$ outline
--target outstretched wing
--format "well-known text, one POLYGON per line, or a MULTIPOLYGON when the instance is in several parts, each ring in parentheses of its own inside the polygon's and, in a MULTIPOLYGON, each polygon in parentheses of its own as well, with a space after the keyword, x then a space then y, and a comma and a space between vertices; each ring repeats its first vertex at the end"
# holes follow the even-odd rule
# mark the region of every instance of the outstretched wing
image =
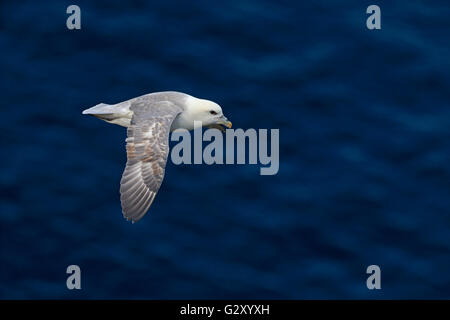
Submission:
POLYGON ((131 105, 130 109, 133 113, 131 123, 127 130, 126 148, 127 154, 127 163, 120 182, 120 188, 122 211, 125 218, 134 222, 140 220, 148 210, 154 199, 159 189, 163 179, 169 149, 168 141, 171 124, 175 118, 183 109, 171 102, 167 101, 160 101, 156 102, 143 99, 135 102, 131 105))

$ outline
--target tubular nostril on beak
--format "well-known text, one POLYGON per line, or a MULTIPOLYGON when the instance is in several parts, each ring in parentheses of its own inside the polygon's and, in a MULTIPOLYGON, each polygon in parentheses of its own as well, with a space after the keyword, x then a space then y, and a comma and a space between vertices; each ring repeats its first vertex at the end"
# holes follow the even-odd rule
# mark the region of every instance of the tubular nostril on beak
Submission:
POLYGON ((232 123, 224 116, 222 115, 219 119, 218 123, 227 127, 227 128, 231 128, 232 127, 232 123))

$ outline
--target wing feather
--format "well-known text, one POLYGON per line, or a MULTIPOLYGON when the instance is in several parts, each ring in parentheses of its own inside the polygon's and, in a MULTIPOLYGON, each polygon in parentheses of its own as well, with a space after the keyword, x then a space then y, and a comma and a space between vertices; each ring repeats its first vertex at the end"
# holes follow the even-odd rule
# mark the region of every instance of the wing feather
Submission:
POLYGON ((130 108, 133 113, 131 123, 127 130, 126 146, 127 156, 127 163, 122 176, 120 189, 121 197, 122 211, 125 218, 134 222, 138 221, 145 215, 152 203, 160 187, 164 177, 165 168, 169 151, 168 142, 171 124, 178 114, 184 110, 181 107, 169 101, 156 101, 141 99, 133 103, 130 108))

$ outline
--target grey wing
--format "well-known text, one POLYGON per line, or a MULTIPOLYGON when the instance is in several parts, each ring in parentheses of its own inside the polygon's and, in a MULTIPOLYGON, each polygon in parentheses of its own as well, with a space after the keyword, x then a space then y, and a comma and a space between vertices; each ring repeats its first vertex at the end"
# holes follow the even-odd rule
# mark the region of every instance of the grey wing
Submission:
POLYGON ((154 199, 161 185, 164 176, 165 168, 169 150, 168 141, 171 124, 175 118, 182 110, 179 106, 167 101, 152 102, 143 100, 133 103, 130 109, 133 113, 131 123, 127 130, 126 148, 127 154, 127 163, 120 182, 120 188, 122 211, 125 218, 134 222, 140 220, 148 210, 154 199))

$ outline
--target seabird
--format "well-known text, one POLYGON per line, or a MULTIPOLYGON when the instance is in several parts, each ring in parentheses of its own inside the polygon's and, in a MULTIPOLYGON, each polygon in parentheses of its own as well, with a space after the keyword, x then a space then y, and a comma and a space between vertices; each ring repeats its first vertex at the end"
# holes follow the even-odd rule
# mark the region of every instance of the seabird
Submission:
POLYGON ((223 129, 222 125, 231 129, 231 122, 223 115, 221 107, 216 103, 208 100, 196 98, 181 92, 168 91, 148 94, 112 105, 101 103, 82 112, 82 114, 91 115, 107 122, 119 125, 127 128, 126 148, 127 156, 127 163, 120 182, 121 205, 124 218, 133 222, 139 221, 146 213, 151 205, 161 185, 164 175, 169 149, 169 133, 176 129, 183 128, 189 130, 194 129, 194 121, 201 121, 203 126, 223 129))

